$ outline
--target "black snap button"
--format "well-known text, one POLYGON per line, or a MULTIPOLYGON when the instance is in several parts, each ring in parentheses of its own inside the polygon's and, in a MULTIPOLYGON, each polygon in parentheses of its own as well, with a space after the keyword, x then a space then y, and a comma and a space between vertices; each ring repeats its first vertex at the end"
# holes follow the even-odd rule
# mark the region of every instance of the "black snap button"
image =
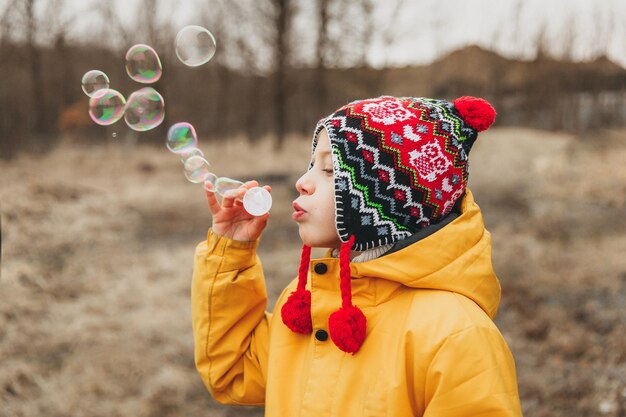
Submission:
POLYGON ((328 332, 322 329, 316 331, 315 336, 317 340, 322 341, 322 342, 327 340, 328 338, 328 332))
POLYGON ((328 268, 326 264, 322 263, 316 263, 314 267, 314 271, 318 274, 324 274, 327 272, 328 268))

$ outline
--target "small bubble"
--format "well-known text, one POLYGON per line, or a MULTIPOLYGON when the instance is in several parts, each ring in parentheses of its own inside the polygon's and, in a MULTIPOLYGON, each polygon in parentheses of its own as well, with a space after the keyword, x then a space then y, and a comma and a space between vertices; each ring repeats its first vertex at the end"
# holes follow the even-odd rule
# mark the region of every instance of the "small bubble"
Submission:
POLYGON ((129 97, 126 105, 125 120, 129 127, 136 131, 146 131, 154 128, 161 124, 165 117, 163 97, 152 87, 145 87, 132 93, 129 97))
POLYGON ((166 146, 171 152, 179 154, 187 154, 192 148, 196 148, 197 144, 197 138, 195 130, 193 126, 185 121, 172 125, 168 131, 166 146))
POLYGON ((90 97, 92 97, 98 90, 105 89, 109 89, 109 79, 107 75, 103 72, 98 70, 91 70, 83 75, 82 80, 82 88, 84 93, 90 97))
POLYGON ((202 183, 206 181, 214 175, 209 170, 210 165, 203 157, 199 156, 192 156, 185 161, 184 168, 185 175, 187 179, 191 182, 196 183, 202 183))
POLYGON ((126 101, 122 95, 118 91, 111 89, 101 89, 96 91, 89 101, 89 114, 94 122, 100 125, 111 125, 121 118, 124 114, 126 101))
POLYGON ((115 132, 113 132, 112 135, 113 138, 116 138, 117 137, 117 133, 115 132))
POLYGON ((240 187, 244 185, 241 181, 236 180, 225 177, 219 177, 214 183, 215 192, 216 192, 223 197, 226 193, 230 191, 239 189, 240 187))
POLYGON ((158 55, 154 49, 147 45, 141 44, 137 44, 128 49, 126 56, 126 70, 129 76, 135 81, 148 84, 153 83, 159 80, 162 74, 162 66, 158 55))
POLYGON ((204 153, 198 148, 193 147, 185 151, 185 152, 180 154, 181 161, 183 164, 187 161, 186 160, 193 156, 200 156, 204 158, 204 153))
POLYGON ((213 34, 206 29, 200 26, 191 25, 185 27, 179 31, 176 37, 176 54, 180 61, 186 65, 192 67, 199 66, 209 61, 215 53, 216 49, 216 42, 213 34))

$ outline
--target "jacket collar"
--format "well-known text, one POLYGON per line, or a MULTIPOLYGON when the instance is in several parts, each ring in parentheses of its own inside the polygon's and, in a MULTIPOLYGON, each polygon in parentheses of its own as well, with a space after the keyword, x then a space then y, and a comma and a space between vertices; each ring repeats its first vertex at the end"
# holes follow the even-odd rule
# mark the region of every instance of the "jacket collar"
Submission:
MULTIPOLYGON (((474 200, 472 193, 467 189, 461 205, 461 215, 436 232, 404 248, 369 261, 350 264, 352 280, 352 292, 355 304, 365 307, 382 303, 404 287, 443 290, 459 293, 473 300, 491 317, 495 317, 500 300, 500 285, 492 267, 491 258, 491 236, 485 228, 480 209, 474 200)), ((330 290, 339 290, 339 260, 330 256, 330 251, 325 258, 311 260, 311 284, 330 290), (318 263, 325 263, 328 269, 324 274, 317 274, 314 267, 318 263)))

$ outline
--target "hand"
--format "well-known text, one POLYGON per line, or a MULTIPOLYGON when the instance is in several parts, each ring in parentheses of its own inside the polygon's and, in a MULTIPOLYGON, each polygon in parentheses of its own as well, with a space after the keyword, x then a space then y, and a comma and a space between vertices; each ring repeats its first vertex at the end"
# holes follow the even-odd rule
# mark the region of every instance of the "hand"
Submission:
MULTIPOLYGON (((205 190, 213 220, 212 229, 214 233, 234 240, 243 241, 254 241, 258 239, 267 224, 269 213, 256 217, 246 212, 244 208, 241 200, 248 189, 258 186, 258 181, 248 181, 241 188, 227 192, 223 197, 221 206, 214 192, 205 190)), ((271 187, 267 185, 263 187, 269 192, 271 192, 271 187)), ((205 187, 211 189, 212 185, 210 183, 206 183, 205 187)))

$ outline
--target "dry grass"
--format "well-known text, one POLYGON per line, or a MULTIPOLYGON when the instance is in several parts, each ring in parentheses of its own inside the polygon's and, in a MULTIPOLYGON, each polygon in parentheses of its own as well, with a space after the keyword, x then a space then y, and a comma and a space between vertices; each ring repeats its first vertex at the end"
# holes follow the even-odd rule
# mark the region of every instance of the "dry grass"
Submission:
MULTIPOLYGON (((0 297, 0 417, 65 416, 211 416, 262 415, 262 410, 226 407, 213 403, 193 368, 189 296, 192 257, 195 244, 202 240, 211 222, 201 188, 185 182, 180 161, 164 149, 126 144, 122 138, 105 145, 63 146, 43 157, 25 156, 0 166, 3 252, 0 297)), ((594 137, 579 137, 521 129, 495 129, 483 134, 472 153, 471 184, 494 238, 494 264, 503 284, 503 303, 497 320, 516 357, 521 396, 526 416, 623 416, 626 403, 626 230, 624 215, 626 194, 626 133, 604 132, 594 137)), ((261 247, 272 305, 283 286, 295 275, 300 247, 296 228, 289 218, 294 182, 309 160, 308 140, 291 141, 278 155, 267 140, 253 145, 234 139, 225 143, 202 146, 216 173, 242 180, 256 178, 273 186, 275 203, 261 247)))

